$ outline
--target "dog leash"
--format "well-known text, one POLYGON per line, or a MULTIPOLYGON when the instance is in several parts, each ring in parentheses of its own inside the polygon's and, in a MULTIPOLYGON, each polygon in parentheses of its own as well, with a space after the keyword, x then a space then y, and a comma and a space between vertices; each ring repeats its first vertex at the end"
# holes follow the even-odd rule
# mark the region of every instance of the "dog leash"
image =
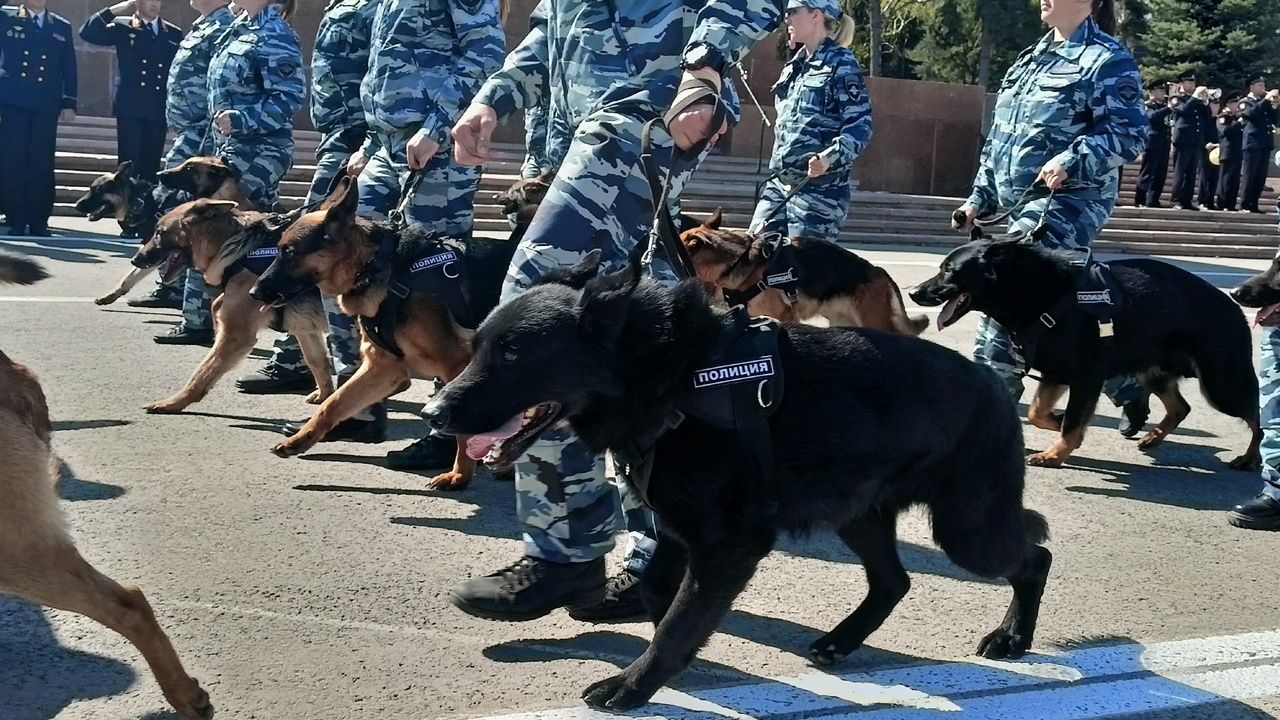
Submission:
POLYGON ((401 192, 399 200, 396 206, 388 215, 388 220, 396 226, 402 228, 408 225, 405 212, 423 179, 425 173, 418 171, 410 170, 401 192))
MULTIPOLYGON (((1014 213, 1023 207, 1032 199, 1031 195, 1042 182, 1038 180, 1022 192, 1008 210, 989 218, 974 218, 973 223, 977 230, 997 224, 1006 220, 1014 213)), ((1046 206, 1039 219, 1038 223, 1028 235, 1032 235, 1046 224, 1049 203, 1057 190, 1050 190, 1046 196, 1046 206)), ((964 218, 957 209, 953 214, 953 220, 959 224, 963 224, 964 218)))
POLYGON ((331 179, 327 189, 317 200, 284 213, 272 213, 264 221, 264 227, 271 232, 275 232, 297 221, 303 215, 317 208, 322 204, 334 193, 346 172, 340 172, 331 179))

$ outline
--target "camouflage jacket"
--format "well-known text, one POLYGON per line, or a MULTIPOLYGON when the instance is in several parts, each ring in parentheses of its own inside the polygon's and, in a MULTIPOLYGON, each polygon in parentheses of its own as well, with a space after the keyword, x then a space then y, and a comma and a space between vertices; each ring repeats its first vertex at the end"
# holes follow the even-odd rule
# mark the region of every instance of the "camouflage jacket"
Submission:
POLYGON ((503 123, 518 109, 546 105, 548 113, 547 146, 551 163, 564 156, 576 128, 587 116, 604 109, 645 117, 657 117, 671 105, 678 82, 680 58, 687 45, 701 41, 720 50, 730 62, 737 62, 754 43, 779 26, 785 0, 587 0, 540 0, 530 32, 506 60, 502 70, 490 78, 481 89, 476 101, 492 106, 503 123))
POLYGON ((269 5, 254 18, 241 13, 217 41, 218 47, 211 60, 208 78, 209 107, 211 116, 223 110, 231 111, 231 140, 238 140, 266 136, 292 135, 293 116, 301 107, 305 92, 300 43, 292 28, 279 16, 277 6, 269 5))
POLYGON ((210 119, 208 100, 208 80, 209 66, 218 40, 235 18, 225 6, 206 16, 197 19, 182 40, 170 66, 167 82, 166 117, 168 127, 175 131, 208 123, 210 119))
MULTIPOLYGON (((366 120, 374 131, 403 143, 421 129, 444 148, 450 146, 450 130, 487 76, 499 68, 505 49, 505 34, 501 25, 498 0, 381 0, 373 24, 369 69, 361 86, 366 120)), ((404 148, 389 148, 395 155, 404 148)))
POLYGON ((864 150, 872 134, 871 105, 859 65, 850 51, 828 37, 811 56, 804 52, 797 52, 785 66, 773 88, 777 118, 770 169, 785 181, 794 182, 806 177, 809 156, 824 152, 831 165, 823 180, 848 180, 852 163, 864 150))
POLYGON ((1062 190, 1083 198, 1095 197, 1112 203, 1118 190, 1119 166, 1136 158, 1144 149, 1148 125, 1137 65, 1127 49, 1117 40, 1102 32, 1093 20, 1088 18, 1069 39, 1055 46, 1051 32, 1017 58, 1001 83, 993 124, 984 147, 969 203, 983 216, 1013 205, 1034 182, 1045 163, 1055 159, 1069 175, 1062 190))
POLYGON ((364 140, 368 132, 360 90, 368 66, 372 23, 380 0, 330 0, 319 25, 311 65, 312 76, 310 104, 310 117, 317 130, 343 145, 343 150, 352 150, 364 140))

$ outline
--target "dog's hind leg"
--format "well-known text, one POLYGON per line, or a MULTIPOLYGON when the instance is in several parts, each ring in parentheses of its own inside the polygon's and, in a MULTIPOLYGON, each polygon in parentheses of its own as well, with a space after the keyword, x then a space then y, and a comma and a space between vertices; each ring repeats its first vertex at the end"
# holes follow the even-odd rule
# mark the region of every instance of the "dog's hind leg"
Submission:
POLYGON ((731 527, 726 535, 711 545, 689 549, 689 565, 672 605, 657 627, 651 644, 642 655, 618 675, 593 684, 584 691, 583 698, 591 706, 621 712, 640 707, 671 678, 684 669, 718 626, 736 598, 753 575, 759 560, 767 554, 773 545, 774 533, 770 527, 731 527))
POLYGON ((1144 451, 1160 445, 1168 434, 1172 433, 1190 413, 1190 406, 1179 391, 1177 378, 1162 372, 1150 372, 1143 375, 1143 384, 1158 397, 1165 408, 1165 415, 1161 422, 1141 439, 1138 444, 1139 449, 1144 451))
POLYGON ((831 665, 862 645, 866 638, 880 626, 910 589, 910 579, 902 565, 896 548, 896 515, 888 511, 883 515, 873 514, 859 518, 840 527, 837 534, 860 557, 867 576, 868 594, 861 604, 835 628, 810 646, 809 654, 814 663, 820 665, 831 665))
MULTIPOLYGON (((253 348, 264 317, 260 311, 262 304, 247 297, 247 287, 242 297, 232 296, 227 292, 215 299, 213 308, 216 320, 214 345, 193 373, 185 387, 171 398, 145 406, 145 412, 162 414, 177 413, 204 398, 215 383, 244 359, 253 348)), ((242 277, 252 277, 247 273, 239 273, 235 279, 242 277)))
POLYGON ((325 336, 320 333, 300 332, 294 335, 298 342, 305 363, 310 370, 317 384, 317 389, 307 396, 306 402, 312 404, 319 404, 329 397, 334 393, 333 373, 325 336))
POLYGON ((1039 384, 1028 410, 1027 418, 1031 425, 1038 428, 1052 431, 1061 432, 1062 428, 1062 419, 1053 416, 1053 410, 1056 404, 1067 390, 1067 386, 1042 380, 1039 384))
POLYGON ((403 361, 386 352, 366 349, 362 354, 362 363, 354 375, 322 403, 310 420, 294 435, 272 447, 272 452, 281 457, 289 457, 308 451, 339 423, 353 416, 361 410, 390 396, 401 384, 409 379, 408 370, 403 361))
POLYGON ((95 304, 101 306, 108 305, 113 303, 125 295, 144 278, 151 273, 154 268, 134 268, 124 277, 113 291, 105 295, 94 300, 95 304))
POLYGON ((1089 378, 1069 386, 1069 397, 1062 424, 1061 434, 1048 450, 1029 456, 1026 461, 1028 465, 1050 467, 1060 467, 1082 443, 1085 432, 1094 414, 1103 383, 1101 378, 1089 378))
POLYGON ((1244 454, 1232 459, 1228 465, 1234 470, 1254 470, 1261 467, 1260 443, 1263 437, 1259 422, 1258 379, 1253 367, 1251 350, 1246 347, 1235 353, 1226 348, 1212 354, 1207 349, 1196 359, 1202 393, 1212 408, 1227 415, 1241 419, 1247 424, 1251 432, 1251 440, 1244 454))
POLYGON ((68 538, 63 536, 39 541, 32 537, 18 548, 9 548, 0 553, 0 564, 9 567, 27 567, 33 570, 12 575, 0 572, 0 590, 39 604, 89 617, 123 636, 138 648, 151 668, 164 695, 176 710, 187 720, 208 720, 214 713, 205 690, 184 669, 168 638, 160 627, 142 592, 135 587, 124 587, 97 571, 85 561, 68 538))

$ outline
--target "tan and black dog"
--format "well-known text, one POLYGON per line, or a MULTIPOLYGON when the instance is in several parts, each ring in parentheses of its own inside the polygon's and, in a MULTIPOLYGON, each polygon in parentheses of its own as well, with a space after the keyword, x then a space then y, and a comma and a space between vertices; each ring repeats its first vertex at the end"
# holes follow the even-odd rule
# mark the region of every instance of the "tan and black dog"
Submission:
POLYGON ((746 304, 751 315, 765 315, 784 321, 806 321, 822 315, 832 326, 863 327, 918 337, 929 324, 927 317, 908 318, 899 287, 885 270, 829 241, 813 238, 790 238, 791 258, 797 263, 798 295, 794 303, 788 303, 784 292, 768 286, 765 279, 770 263, 763 247, 766 239, 746 232, 721 228, 722 215, 719 209, 701 225, 681 232, 681 239, 692 260, 699 279, 728 293, 755 293, 746 304))
POLYGON ((508 189, 494 195, 494 201, 498 203, 507 217, 512 230, 511 241, 518 242, 523 236, 550 187, 554 172, 546 171, 535 178, 520 178, 508 189))
POLYGON ((233 201, 201 199, 182 204, 162 217, 152 238, 140 248, 133 261, 136 267, 145 267, 158 263, 174 251, 190 252, 191 264, 203 274, 208 285, 224 287, 221 295, 213 301, 215 343, 183 389, 171 398, 146 406, 148 413, 177 413, 203 398, 215 383, 251 351, 261 330, 267 327, 289 333, 297 339, 305 361, 318 385, 306 401, 319 404, 334 392, 325 334, 329 327, 318 292, 304 293, 271 313, 248 292, 274 258, 280 230, 271 227, 267 213, 240 210, 233 201))
MULTIPOLYGON (((81 556, 67 530, 55 489, 58 478, 57 463, 50 449, 52 426, 44 393, 32 372, 0 353, 0 455, 6 467, 0 475, 0 591, 34 603, 87 616, 124 636, 144 655, 169 703, 187 720, 209 720, 215 710, 198 682, 189 676, 141 591, 137 587, 123 586, 96 570, 81 556)), ((29 284, 46 276, 41 266, 25 258, 0 253, 0 283, 29 284)))
MULTIPOLYGON (((160 215, 160 201, 152 184, 134 176, 132 161, 124 161, 114 172, 105 174, 94 180, 87 192, 75 202, 74 207, 91 221, 113 216, 124 228, 135 231, 143 241, 152 238, 160 215)), ((242 194, 229 167, 220 159, 213 157, 195 157, 159 174, 165 186, 190 193, 193 198, 208 198, 233 201, 243 210, 255 209, 242 194)), ((127 274, 111 292, 94 300, 96 305, 110 305, 125 295, 154 268, 135 268, 127 274)), ((180 255, 176 254, 158 266, 165 281, 172 281, 184 268, 180 255)))
MULTIPOLYGON (((271 449, 283 458, 306 452, 339 423, 399 390, 413 377, 434 377, 447 381, 457 376, 470 361, 472 329, 497 305, 502 284, 517 244, 507 241, 444 238, 415 226, 406 228, 356 217, 358 194, 350 178, 343 178, 331 196, 315 211, 303 215, 283 233, 278 258, 253 287, 253 297, 276 306, 317 287, 324 293, 336 296, 343 313, 360 318, 362 362, 357 372, 330 397, 298 432, 271 449)), ((476 463, 465 454, 466 438, 460 436, 453 469, 430 480, 435 489, 461 489, 471 481, 476 463)))

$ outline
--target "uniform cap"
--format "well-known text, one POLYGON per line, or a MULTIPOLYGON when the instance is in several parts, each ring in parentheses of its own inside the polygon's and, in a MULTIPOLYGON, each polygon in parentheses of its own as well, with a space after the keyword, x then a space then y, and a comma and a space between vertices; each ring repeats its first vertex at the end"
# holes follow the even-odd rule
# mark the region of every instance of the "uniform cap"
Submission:
POLYGON ((1254 73, 1249 75, 1247 80, 1247 84, 1251 85, 1258 82, 1265 81, 1266 79, 1266 75, 1261 73, 1254 73))
POLYGON ((1186 71, 1181 74, 1178 79, 1180 82, 1185 81, 1196 81, 1196 75, 1194 71, 1186 71))
POLYGON ((802 8, 806 8, 819 11, 829 18, 836 19, 840 18, 844 12, 838 0, 788 0, 786 7, 787 10, 802 8))

